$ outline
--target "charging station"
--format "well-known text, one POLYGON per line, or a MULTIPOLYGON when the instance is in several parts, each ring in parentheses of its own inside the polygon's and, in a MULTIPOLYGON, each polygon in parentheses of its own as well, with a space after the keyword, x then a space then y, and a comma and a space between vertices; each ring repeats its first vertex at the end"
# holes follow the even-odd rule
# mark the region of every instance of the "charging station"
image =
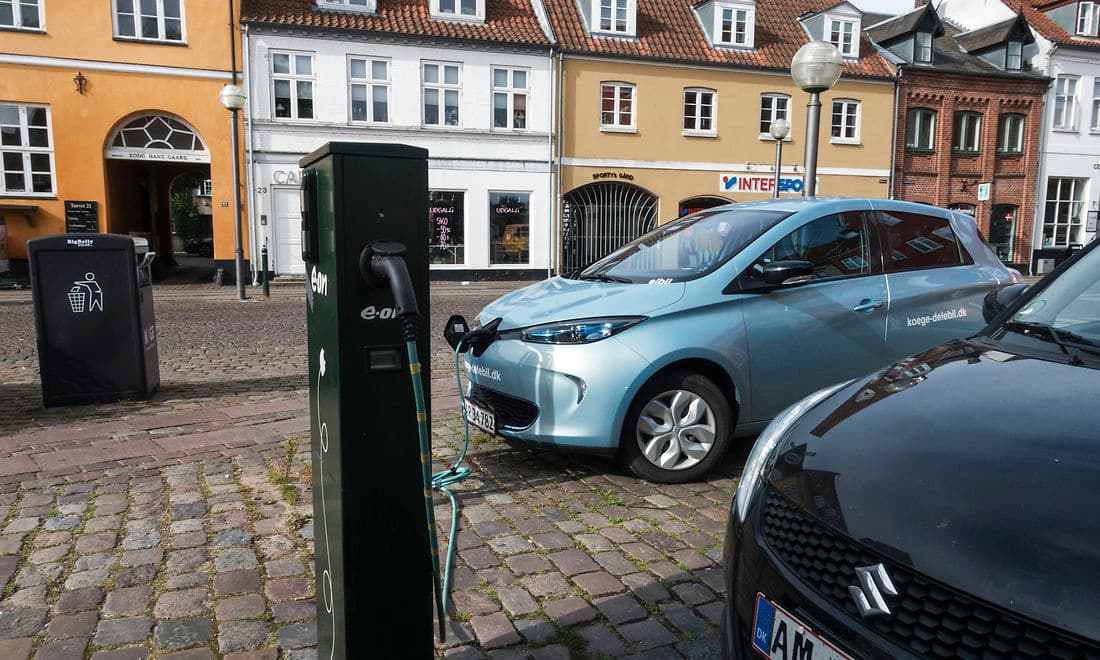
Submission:
MULTIPOLYGON (((417 406, 410 380, 410 359, 406 339, 413 339, 423 373, 429 373, 428 183, 427 150, 400 145, 331 142, 302 159, 302 246, 306 270, 318 648, 318 658, 430 657, 432 653, 433 557, 425 499, 418 427, 429 414, 417 406)), ((430 400, 429 379, 413 372, 423 385, 423 400, 430 400)))

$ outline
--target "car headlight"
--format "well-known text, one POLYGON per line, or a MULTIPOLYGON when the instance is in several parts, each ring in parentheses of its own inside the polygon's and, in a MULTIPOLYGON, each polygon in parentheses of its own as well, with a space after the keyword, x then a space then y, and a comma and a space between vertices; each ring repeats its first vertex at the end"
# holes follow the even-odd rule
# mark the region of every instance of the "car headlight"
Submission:
POLYGON ((607 338, 637 324, 647 318, 642 316, 613 317, 565 321, 533 326, 522 330, 521 337, 523 341, 548 344, 581 344, 590 343, 607 338))
POLYGON ((745 463, 734 499, 734 508, 739 522, 743 523, 747 516, 748 508, 759 481, 767 468, 773 461, 781 440, 799 418, 827 397, 855 381, 845 382, 821 389, 800 400, 783 411, 765 428, 756 441, 745 463))

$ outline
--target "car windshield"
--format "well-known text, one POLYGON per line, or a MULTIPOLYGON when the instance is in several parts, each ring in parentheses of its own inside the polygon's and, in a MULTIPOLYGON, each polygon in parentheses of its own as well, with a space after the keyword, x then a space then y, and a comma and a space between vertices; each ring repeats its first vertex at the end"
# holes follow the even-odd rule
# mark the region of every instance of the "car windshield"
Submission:
POLYGON ((762 233, 792 213, 788 211, 753 208, 724 207, 720 209, 702 211, 664 225, 627 244, 584 269, 577 275, 578 279, 602 280, 633 283, 672 282, 691 280, 711 272, 762 233))
POLYGON ((1094 354, 1100 350, 1100 250, 1093 249, 1061 274, 1003 324, 1006 330, 1021 330, 1035 334, 1046 333, 1050 340, 1062 347, 1083 348, 1094 354))

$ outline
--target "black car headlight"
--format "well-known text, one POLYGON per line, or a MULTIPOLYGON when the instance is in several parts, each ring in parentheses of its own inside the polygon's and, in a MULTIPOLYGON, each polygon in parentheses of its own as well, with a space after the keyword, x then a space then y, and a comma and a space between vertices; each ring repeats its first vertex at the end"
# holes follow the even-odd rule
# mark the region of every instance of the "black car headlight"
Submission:
POLYGON ((853 382, 847 381, 817 391, 790 406, 778 415, 762 432, 755 443, 745 463, 734 499, 734 509, 739 523, 744 523, 747 517, 749 505, 762 477, 773 462, 780 446, 780 442, 799 418, 826 398, 853 382))
POLYGON ((645 316, 633 316, 629 317, 612 317, 574 320, 537 325, 522 329, 521 339, 526 342, 550 344, 583 344, 595 342, 612 336, 645 320, 645 316))

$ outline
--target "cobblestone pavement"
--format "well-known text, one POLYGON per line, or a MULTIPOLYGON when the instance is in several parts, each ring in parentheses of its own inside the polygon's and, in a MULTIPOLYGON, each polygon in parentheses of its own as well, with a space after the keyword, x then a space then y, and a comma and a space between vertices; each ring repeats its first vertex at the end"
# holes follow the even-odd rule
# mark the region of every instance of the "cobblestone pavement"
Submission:
MULTIPOLYGON (((0 292, 0 476, 0 658, 315 658, 311 505, 303 298, 299 287, 277 287, 271 300, 234 301, 232 290, 180 285, 156 289, 162 389, 150 401, 44 410, 41 406, 32 312, 26 292, 0 292)), ((712 657, 722 603, 721 538, 736 475, 748 446, 743 442, 708 483, 659 487, 628 477, 610 462, 516 449, 477 434, 468 457, 476 472, 461 487, 451 633, 436 650, 440 657, 712 657)), ((436 468, 459 453, 462 434, 451 352, 441 340, 431 349, 436 468)), ((454 312, 469 317, 511 285, 432 285, 434 326, 454 312)), ((441 532, 449 530, 450 509, 443 497, 436 508, 441 532)))

